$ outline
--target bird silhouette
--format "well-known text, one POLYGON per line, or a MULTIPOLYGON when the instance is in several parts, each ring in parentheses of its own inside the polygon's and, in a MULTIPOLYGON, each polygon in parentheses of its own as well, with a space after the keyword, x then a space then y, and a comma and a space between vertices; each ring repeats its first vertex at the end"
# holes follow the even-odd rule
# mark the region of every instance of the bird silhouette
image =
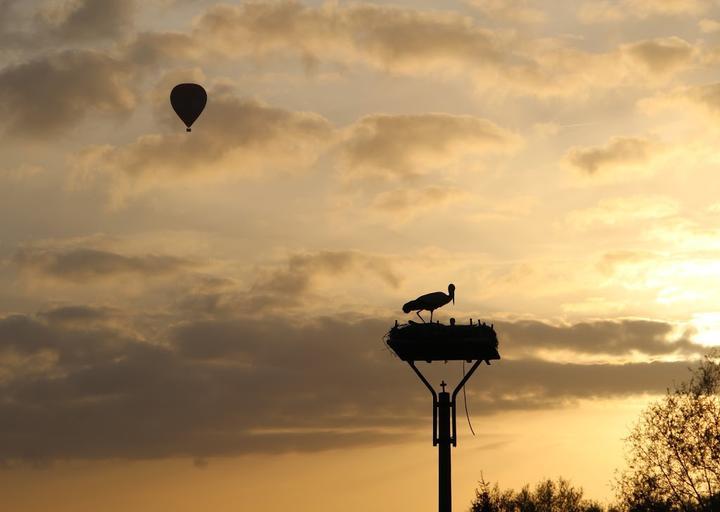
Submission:
POLYGON ((441 292, 434 292, 423 295, 414 300, 410 301, 403 305, 403 313, 409 313, 412 311, 416 311, 417 316, 425 323, 424 318, 420 315, 420 311, 430 311, 431 315, 430 320, 432 324, 432 318, 434 310, 448 304, 451 300, 454 304, 454 294, 455 288, 454 284, 449 284, 448 289, 448 294, 441 292))

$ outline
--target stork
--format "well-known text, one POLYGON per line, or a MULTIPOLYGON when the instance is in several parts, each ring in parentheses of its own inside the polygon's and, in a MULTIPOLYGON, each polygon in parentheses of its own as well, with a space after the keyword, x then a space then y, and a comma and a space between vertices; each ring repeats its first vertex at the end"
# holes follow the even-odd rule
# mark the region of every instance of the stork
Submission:
POLYGON ((454 304, 454 294, 455 288, 454 284, 449 284, 448 289, 448 294, 441 292, 434 292, 423 295, 414 300, 410 301, 403 305, 403 313, 409 313, 412 311, 416 311, 417 316, 425 323, 424 319, 419 312, 425 310, 431 312, 431 324, 434 310, 448 304, 451 300, 454 304))

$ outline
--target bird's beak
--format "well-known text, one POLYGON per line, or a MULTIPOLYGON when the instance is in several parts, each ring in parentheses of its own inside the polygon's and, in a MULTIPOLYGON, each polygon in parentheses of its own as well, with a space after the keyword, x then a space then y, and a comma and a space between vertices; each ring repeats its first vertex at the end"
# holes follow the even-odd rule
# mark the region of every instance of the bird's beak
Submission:
POLYGON ((453 294, 452 301, 454 305, 455 303, 454 296, 453 294))

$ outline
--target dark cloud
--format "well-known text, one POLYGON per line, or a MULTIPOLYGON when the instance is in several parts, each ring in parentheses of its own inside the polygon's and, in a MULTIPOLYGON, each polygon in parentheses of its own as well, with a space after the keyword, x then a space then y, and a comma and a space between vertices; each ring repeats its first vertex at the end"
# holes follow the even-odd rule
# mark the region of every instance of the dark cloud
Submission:
POLYGON ((136 100, 132 85, 132 69, 125 62, 103 53, 87 50, 68 50, 41 56, 29 61, 0 69, 0 111, 3 115, 2 126, 4 135, 16 138, 47 139, 77 125, 90 113, 97 112, 119 115, 128 113, 134 108, 136 100))
POLYGON ((127 59, 135 64, 147 66, 165 64, 185 59, 190 60, 198 57, 199 51, 192 37, 186 34, 175 32, 141 32, 124 48, 124 54, 127 59))
MULTIPOLYGON (((428 394, 409 369, 383 346, 381 338, 391 321, 360 319, 352 322, 335 316, 297 322, 277 317, 260 320, 245 318, 180 322, 170 327, 160 339, 145 340, 118 327, 102 327, 54 321, 69 311, 35 317, 16 315, 0 319, 0 362, 32 359, 44 353, 50 366, 40 374, 28 366, 14 366, 0 381, 0 459, 40 460, 58 458, 147 458, 185 456, 196 458, 256 452, 319 450, 350 445, 396 441, 400 435, 428 427, 428 394)), ((628 394, 662 392, 669 384, 686 376, 686 363, 606 364, 558 364, 537 360, 505 360, 481 368, 469 388, 469 399, 479 414, 564 406, 580 398, 624 396, 628 394)), ((459 379, 461 369, 453 365, 434 365, 428 371, 432 382, 459 379)), ((511 324, 498 325, 501 352, 516 339, 511 324)), ((581 329, 571 332, 579 337, 587 334, 581 329)), ((645 329, 652 337, 658 329, 645 329)))
POLYGON ((86 325, 99 322, 103 323, 113 318, 115 310, 104 307, 82 306, 67 306, 55 308, 39 313, 40 317, 53 324, 77 325, 85 324, 86 325))
POLYGON ((53 35, 64 41, 74 42, 104 39, 114 39, 126 33, 132 27, 136 6, 134 0, 80 0, 74 1, 55 2, 41 10, 38 15, 45 29, 52 31, 53 35))
POLYGON ((627 319, 628 320, 613 320, 554 325, 538 321, 529 320, 512 322, 496 322, 496 328, 503 333, 505 344, 513 351, 523 352, 541 350, 563 350, 578 354, 611 355, 627 355, 636 352, 652 356, 671 354, 677 352, 683 354, 697 354, 702 352, 702 347, 693 343, 688 336, 692 333, 676 334, 674 325, 660 321, 627 319))
POLYGON ((0 13, 3 13, 0 17, 0 55, 10 50, 16 50, 25 47, 33 47, 33 35, 27 28, 27 16, 23 16, 20 12, 21 0, 0 0, 0 13))
POLYGON ((115 41, 129 34, 133 26, 137 5, 136 0, 0 0, 0 42, 3 46, 0 50, 0 55, 5 50, 20 55, 39 50, 50 49, 76 44, 95 43, 102 41, 115 41))
POLYGON ((102 250, 87 248, 57 249, 39 249, 30 248, 18 250, 14 257, 14 261, 19 267, 21 271, 43 276, 70 281, 83 281, 115 277, 119 275, 135 274, 147 277, 160 276, 175 273, 193 266, 193 262, 172 256, 151 254, 147 255, 124 255, 102 250))

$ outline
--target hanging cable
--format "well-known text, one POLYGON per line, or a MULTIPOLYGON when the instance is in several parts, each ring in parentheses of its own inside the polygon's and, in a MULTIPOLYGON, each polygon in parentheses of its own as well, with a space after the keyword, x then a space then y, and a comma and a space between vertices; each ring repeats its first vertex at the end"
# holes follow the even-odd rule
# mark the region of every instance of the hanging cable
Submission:
MULTIPOLYGON (((466 414, 466 416, 470 430, 473 436, 475 436, 475 433, 470 420, 468 411, 466 394, 465 385, 463 385, 463 391, 464 407, 466 414)), ((465 362, 463 359, 462 363, 463 379, 465 376, 465 362)))

